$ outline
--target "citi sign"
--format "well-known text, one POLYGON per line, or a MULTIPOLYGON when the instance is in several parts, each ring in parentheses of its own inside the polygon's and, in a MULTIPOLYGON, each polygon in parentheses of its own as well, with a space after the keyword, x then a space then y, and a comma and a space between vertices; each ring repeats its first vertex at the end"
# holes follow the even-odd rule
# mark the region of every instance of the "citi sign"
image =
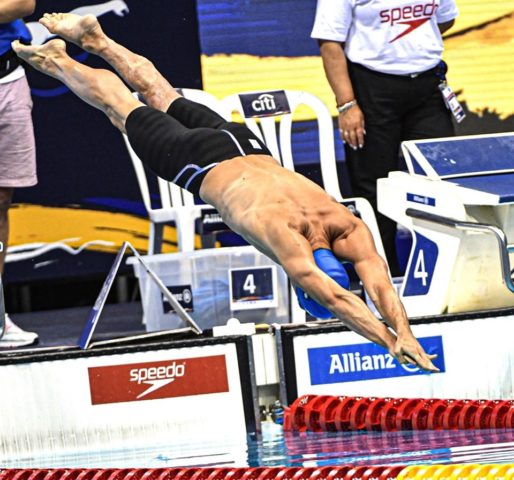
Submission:
MULTIPOLYGON (((426 372, 412 365, 402 365, 381 347, 372 343, 363 343, 361 344, 345 345, 311 348, 307 350, 308 356, 311 385, 317 385, 348 382, 417 375, 425 374, 426 372)), ((433 362, 435 366, 439 368, 441 372, 445 371, 443 344, 441 335, 417 339, 428 354, 437 354, 438 356, 433 362)))
POLYGON ((239 98, 246 118, 261 117, 277 115, 286 113, 290 113, 290 109, 286 94, 282 89, 277 91, 273 91, 245 94, 240 94, 239 98))
POLYGON ((273 111, 276 110, 276 106, 274 96, 269 94, 262 94, 256 99, 252 103, 252 108, 257 112, 273 111))

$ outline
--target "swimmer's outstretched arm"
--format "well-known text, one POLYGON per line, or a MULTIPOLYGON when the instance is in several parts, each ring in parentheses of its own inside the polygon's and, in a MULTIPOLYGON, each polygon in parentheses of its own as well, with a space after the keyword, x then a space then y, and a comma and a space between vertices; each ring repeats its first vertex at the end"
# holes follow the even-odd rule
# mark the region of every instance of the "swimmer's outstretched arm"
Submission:
POLYGON ((281 263, 293 283, 301 287, 309 296, 329 310, 349 328, 369 340, 384 347, 392 354, 397 340, 396 336, 389 330, 385 324, 377 319, 362 300, 351 292, 342 288, 333 280, 316 267, 315 263, 305 257, 301 258, 293 256, 281 263))
POLYGON ((437 356, 426 354, 412 332, 405 310, 389 278, 387 268, 382 258, 377 255, 354 263, 356 271, 371 299, 386 322, 397 333, 397 339, 393 351, 394 356, 401 362, 415 363, 426 370, 433 371, 439 371, 430 361, 437 356))
POLYGON ((286 272, 293 283, 301 287, 309 296, 328 309, 340 320, 351 329, 369 340, 382 346, 391 353, 396 343, 396 337, 383 322, 379 321, 360 298, 349 291, 342 288, 333 280, 317 267, 314 260, 311 246, 304 237, 291 230, 286 230, 266 243, 273 244, 273 253, 286 272))
POLYGON ((438 371, 431 361, 437 355, 427 355, 413 334, 404 308, 390 279, 386 263, 377 253, 373 240, 368 228, 363 222, 359 221, 358 225, 345 241, 344 251, 352 253, 348 255, 340 255, 351 260, 360 279, 366 291, 384 320, 393 329, 397 336, 395 344, 392 350, 393 355, 402 363, 414 363, 427 371, 438 371))
MULTIPOLYGON (((407 318, 399 300, 395 301, 392 297, 397 296, 392 286, 390 291, 386 293, 386 288, 380 295, 391 298, 389 307, 384 308, 383 303, 377 302, 385 320, 396 331, 397 337, 392 333, 383 322, 379 321, 363 301, 357 296, 341 287, 334 281, 309 262, 302 263, 302 259, 297 258, 294 265, 288 265, 287 270, 293 282, 297 284, 315 300, 331 311, 334 315, 355 332, 384 347, 401 363, 412 363, 427 371, 438 371, 431 361, 436 356, 427 355, 411 331, 407 318), (396 312, 401 308, 404 313, 392 314, 388 309, 396 312)), ((358 274, 360 269, 356 267, 358 274)))

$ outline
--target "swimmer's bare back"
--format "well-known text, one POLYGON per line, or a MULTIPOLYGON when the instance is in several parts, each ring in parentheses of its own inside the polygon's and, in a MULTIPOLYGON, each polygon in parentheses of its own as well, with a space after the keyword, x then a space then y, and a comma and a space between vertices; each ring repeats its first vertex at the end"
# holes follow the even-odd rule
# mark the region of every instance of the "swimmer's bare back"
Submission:
POLYGON ((347 209, 332 198, 319 186, 302 175, 288 170, 280 166, 276 160, 269 156, 250 155, 221 162, 208 173, 201 184, 200 195, 203 200, 215 207, 229 226, 262 251, 276 260, 276 255, 272 255, 277 243, 277 237, 289 230, 295 232, 307 239, 313 250, 320 248, 332 248, 334 241, 349 234, 355 227, 357 219, 347 209))

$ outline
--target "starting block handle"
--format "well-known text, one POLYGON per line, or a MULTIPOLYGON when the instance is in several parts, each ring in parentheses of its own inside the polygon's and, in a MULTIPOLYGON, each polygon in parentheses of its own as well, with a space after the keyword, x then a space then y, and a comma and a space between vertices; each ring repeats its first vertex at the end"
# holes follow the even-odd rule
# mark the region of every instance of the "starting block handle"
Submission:
POLYGON ((506 236, 502 229, 496 226, 492 225, 473 222, 462 221, 412 208, 408 208, 405 213, 409 217, 442 225, 460 230, 480 232, 483 233, 492 233, 495 237, 497 241, 499 250, 502 273, 502 278, 503 282, 512 293, 514 293, 514 285, 511 276, 511 268, 509 256, 509 252, 514 250, 514 246, 508 245, 506 236))

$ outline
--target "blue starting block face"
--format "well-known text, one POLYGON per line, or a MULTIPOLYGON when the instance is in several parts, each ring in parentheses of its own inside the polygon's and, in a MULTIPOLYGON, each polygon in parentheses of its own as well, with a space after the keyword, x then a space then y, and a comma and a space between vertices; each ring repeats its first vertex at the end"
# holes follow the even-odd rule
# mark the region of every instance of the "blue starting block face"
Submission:
POLYGON ((408 167, 410 173, 427 177, 433 180, 446 180, 466 188, 497 195, 499 203, 509 203, 514 202, 514 133, 457 137, 403 142, 402 147, 408 167))

